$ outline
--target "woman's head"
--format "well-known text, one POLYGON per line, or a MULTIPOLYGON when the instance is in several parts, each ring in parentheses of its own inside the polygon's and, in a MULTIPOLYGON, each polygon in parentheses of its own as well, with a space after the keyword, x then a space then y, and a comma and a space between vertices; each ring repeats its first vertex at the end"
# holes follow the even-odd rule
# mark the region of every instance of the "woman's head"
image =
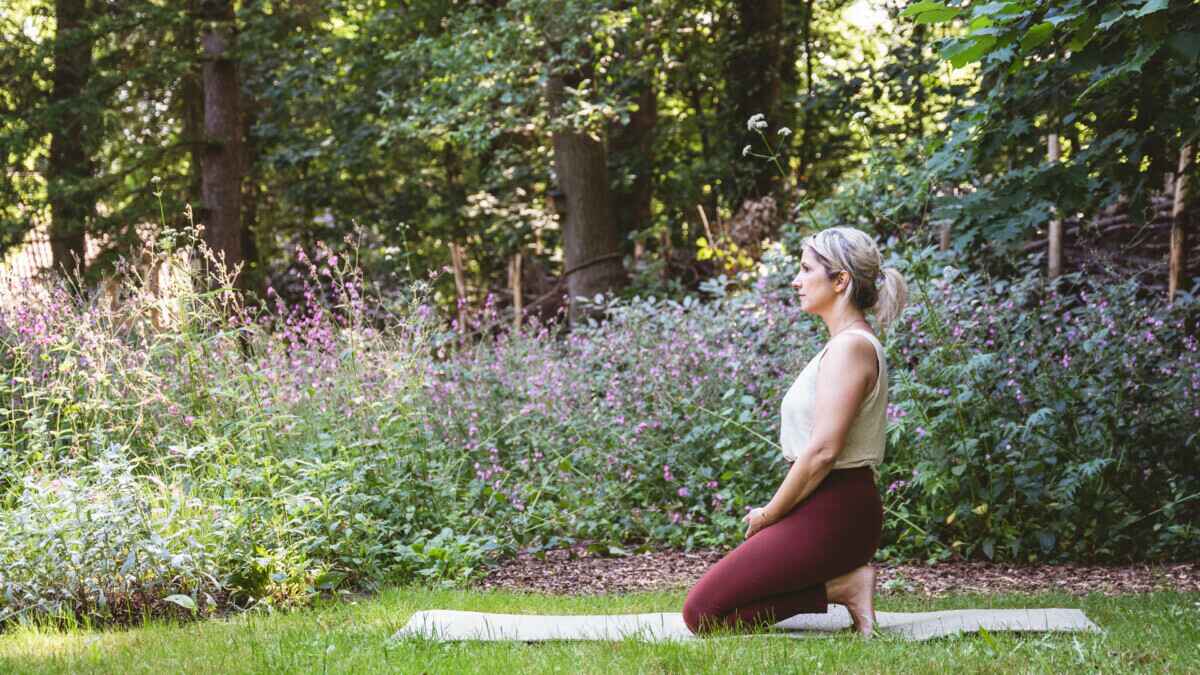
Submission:
POLYGON ((882 256, 873 238, 859 229, 850 227, 833 227, 806 237, 802 243, 801 270, 792 284, 802 294, 802 307, 809 311, 816 311, 825 306, 836 307, 840 304, 848 304, 865 313, 875 313, 877 320, 877 329, 885 332, 907 304, 907 286, 900 272, 893 268, 884 268, 882 256))

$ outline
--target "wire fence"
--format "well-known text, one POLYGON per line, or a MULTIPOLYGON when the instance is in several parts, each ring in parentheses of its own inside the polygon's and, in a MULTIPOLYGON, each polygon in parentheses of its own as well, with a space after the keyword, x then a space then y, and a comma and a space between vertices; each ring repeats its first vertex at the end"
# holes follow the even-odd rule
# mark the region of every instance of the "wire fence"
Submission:
MULTIPOLYGON (((54 269, 52 245, 54 240, 45 227, 36 227, 28 232, 21 242, 11 247, 0 259, 0 281, 10 287, 26 283, 32 280, 44 277, 54 269)), ((95 237, 85 237, 85 267, 99 256, 101 248, 100 242, 95 237)))

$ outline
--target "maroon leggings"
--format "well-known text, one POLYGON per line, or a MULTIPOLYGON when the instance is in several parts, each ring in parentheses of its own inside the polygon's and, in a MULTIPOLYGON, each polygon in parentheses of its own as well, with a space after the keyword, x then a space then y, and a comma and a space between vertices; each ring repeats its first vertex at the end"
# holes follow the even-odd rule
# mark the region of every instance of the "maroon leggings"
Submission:
POLYGON ((812 493, 780 520, 759 531, 711 567, 689 592, 683 608, 683 618, 692 633, 703 633, 719 627, 754 630, 802 613, 824 613, 827 609, 825 582, 849 572, 870 561, 879 546, 882 528, 882 505, 870 466, 832 471, 812 493))

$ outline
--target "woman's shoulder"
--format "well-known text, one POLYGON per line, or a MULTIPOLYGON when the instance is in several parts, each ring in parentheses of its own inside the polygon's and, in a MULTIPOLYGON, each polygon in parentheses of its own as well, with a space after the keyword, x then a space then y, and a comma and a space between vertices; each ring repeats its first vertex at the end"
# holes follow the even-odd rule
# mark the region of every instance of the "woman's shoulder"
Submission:
POLYGON ((848 361, 870 363, 875 361, 877 354, 876 348, 872 342, 859 334, 858 339, 849 338, 843 333, 828 340, 822 352, 831 355, 838 361, 848 361))
POLYGON ((848 329, 830 339, 827 343, 826 349, 835 342, 841 340, 841 344, 857 344, 865 346, 869 345, 873 347, 877 346, 882 347, 882 341, 872 332, 860 329, 848 329), (847 337, 853 335, 861 339, 854 340, 847 337))

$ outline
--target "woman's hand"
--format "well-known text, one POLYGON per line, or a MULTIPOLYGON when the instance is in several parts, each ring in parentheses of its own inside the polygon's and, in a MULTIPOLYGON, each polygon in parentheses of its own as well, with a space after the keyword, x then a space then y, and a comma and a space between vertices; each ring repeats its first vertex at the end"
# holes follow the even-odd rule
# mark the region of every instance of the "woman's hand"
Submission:
POLYGON ((748 528, 745 535, 747 539, 768 526, 772 523, 764 507, 759 507, 751 510, 742 520, 748 524, 748 528))

